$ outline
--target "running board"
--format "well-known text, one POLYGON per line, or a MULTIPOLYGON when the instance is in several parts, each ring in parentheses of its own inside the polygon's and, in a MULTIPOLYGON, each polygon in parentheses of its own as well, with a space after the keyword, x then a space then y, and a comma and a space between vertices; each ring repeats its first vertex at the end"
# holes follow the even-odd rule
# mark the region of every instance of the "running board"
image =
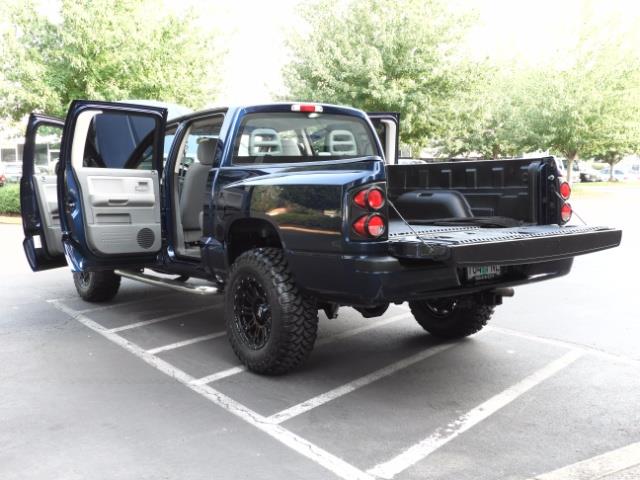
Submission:
POLYGON ((157 286, 169 288, 174 290, 188 293, 202 295, 214 295, 219 293, 219 289, 213 286, 199 285, 191 285, 184 282, 160 277, 139 272, 135 272, 123 270, 114 270, 116 274, 126 278, 157 286))

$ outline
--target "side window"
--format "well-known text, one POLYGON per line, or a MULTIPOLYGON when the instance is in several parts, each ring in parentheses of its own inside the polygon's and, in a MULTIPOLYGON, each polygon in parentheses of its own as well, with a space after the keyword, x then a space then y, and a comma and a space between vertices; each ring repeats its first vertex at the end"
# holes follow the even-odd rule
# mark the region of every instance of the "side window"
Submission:
POLYGON ((154 147, 156 119, 149 116, 124 114, 117 113, 96 113, 90 120, 84 150, 81 161, 77 157, 73 159, 74 165, 79 166, 97 168, 115 168, 149 170, 153 169, 154 147))
POLYGON ((60 147, 62 132, 62 128, 48 125, 42 125, 38 128, 34 154, 34 173, 39 174, 55 174, 54 168, 59 159, 60 147))
POLYGON ((171 147, 175 138, 176 131, 178 127, 174 125, 166 128, 164 136, 163 160, 163 167, 165 165, 169 155, 171 147))
POLYGON ((217 152, 217 145, 220 132, 225 115, 219 114, 209 118, 195 121, 190 124, 183 138, 175 167, 179 180, 178 191, 181 195, 182 187, 185 177, 190 168, 195 164, 210 167, 216 167, 219 160, 217 152))

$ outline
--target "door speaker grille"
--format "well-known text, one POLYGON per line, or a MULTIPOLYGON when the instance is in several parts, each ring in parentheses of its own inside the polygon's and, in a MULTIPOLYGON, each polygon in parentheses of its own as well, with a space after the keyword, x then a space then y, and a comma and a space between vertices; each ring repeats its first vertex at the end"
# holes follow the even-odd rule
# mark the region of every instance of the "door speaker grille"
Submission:
POLYGON ((148 249, 151 248, 155 240, 155 236, 153 231, 148 228, 143 228, 138 231, 137 238, 137 242, 140 247, 144 249, 148 249))

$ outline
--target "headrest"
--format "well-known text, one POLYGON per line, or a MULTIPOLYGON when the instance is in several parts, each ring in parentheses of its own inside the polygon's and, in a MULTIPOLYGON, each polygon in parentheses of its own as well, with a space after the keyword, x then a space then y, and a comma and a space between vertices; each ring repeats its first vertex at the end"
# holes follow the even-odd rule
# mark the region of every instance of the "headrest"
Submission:
POLYGON ((217 140, 210 138, 205 138, 199 142, 197 149, 197 157, 199 162, 204 165, 213 165, 215 158, 217 140))
POLYGON ((357 155, 357 146, 354 135, 351 131, 339 129, 341 130, 334 130, 330 132, 328 144, 330 153, 334 155, 357 155))
POLYGON ((275 129, 269 128, 256 128, 251 133, 249 141, 249 156, 262 156, 267 154, 274 155, 282 155, 282 144, 280 136, 275 129))

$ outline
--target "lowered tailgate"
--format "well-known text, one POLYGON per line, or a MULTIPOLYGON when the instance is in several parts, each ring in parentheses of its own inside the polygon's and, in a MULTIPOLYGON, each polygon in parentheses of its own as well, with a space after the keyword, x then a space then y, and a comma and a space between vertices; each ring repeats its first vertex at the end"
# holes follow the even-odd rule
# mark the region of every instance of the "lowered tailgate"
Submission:
POLYGON ((537 225, 506 228, 483 228, 475 226, 413 226, 413 231, 408 227, 389 232, 389 254, 399 258, 454 262, 457 266, 504 265, 528 264, 562 259, 615 247, 620 244, 622 231, 607 227, 537 225))

